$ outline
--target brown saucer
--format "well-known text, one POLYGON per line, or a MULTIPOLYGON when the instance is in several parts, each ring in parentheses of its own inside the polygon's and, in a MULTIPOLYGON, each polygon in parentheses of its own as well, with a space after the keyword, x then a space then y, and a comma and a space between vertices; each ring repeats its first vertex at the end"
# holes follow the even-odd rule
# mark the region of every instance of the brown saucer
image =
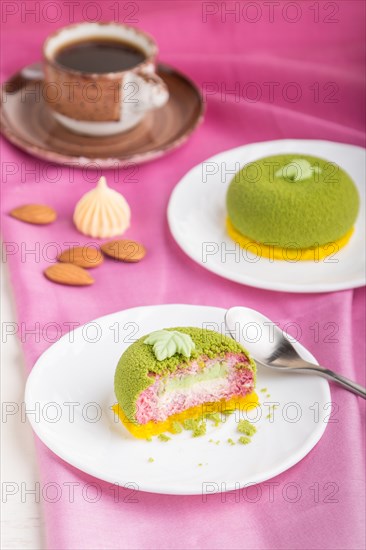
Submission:
POLYGON ((159 64, 157 73, 167 84, 170 95, 168 103, 161 108, 151 112, 134 128, 124 133, 106 137, 91 137, 74 134, 58 123, 53 117, 42 96, 43 83, 37 75, 36 65, 27 67, 12 77, 2 85, 2 97, 0 115, 2 133, 10 142, 34 156, 53 162, 64 164, 75 163, 92 167, 91 163, 95 163, 95 168, 112 168, 128 164, 146 162, 161 156, 183 144, 203 119, 204 107, 200 93, 195 84, 186 77, 171 67, 159 64))

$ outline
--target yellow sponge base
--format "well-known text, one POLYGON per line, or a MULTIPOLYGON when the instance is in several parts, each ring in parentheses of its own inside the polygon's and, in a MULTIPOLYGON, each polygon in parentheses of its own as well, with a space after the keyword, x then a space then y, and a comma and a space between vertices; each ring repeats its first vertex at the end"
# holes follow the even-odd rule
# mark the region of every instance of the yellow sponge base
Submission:
POLYGON ((259 243, 241 234, 233 225, 229 219, 227 219, 227 231, 230 238, 244 248, 256 255, 272 259, 290 261, 288 262, 305 261, 316 261, 336 253, 348 243, 354 231, 352 227, 342 238, 330 243, 323 245, 319 245, 309 248, 285 248, 259 243))
POLYGON ((174 426, 175 423, 182 423, 185 419, 199 418, 206 414, 218 413, 233 410, 240 410, 247 411, 257 407, 259 402, 258 395, 254 392, 243 397, 239 396, 226 400, 222 400, 217 402, 207 403, 190 408, 180 413, 175 414, 171 416, 166 420, 161 422, 155 422, 151 421, 145 424, 139 424, 133 423, 128 420, 119 404, 113 405, 112 410, 116 413, 123 424, 131 434, 138 438, 147 438, 158 435, 165 432, 176 433, 174 426))

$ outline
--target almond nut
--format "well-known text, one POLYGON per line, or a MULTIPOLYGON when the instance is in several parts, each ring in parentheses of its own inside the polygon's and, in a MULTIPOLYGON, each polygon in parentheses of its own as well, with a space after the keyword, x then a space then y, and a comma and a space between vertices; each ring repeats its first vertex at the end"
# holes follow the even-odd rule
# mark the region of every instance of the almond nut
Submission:
POLYGON ((73 264, 80 267, 87 268, 93 268, 98 266, 102 264, 104 260, 103 255, 99 247, 92 246, 88 245, 88 246, 73 247, 65 250, 57 257, 58 261, 64 263, 68 263, 73 264))
POLYGON ((28 223, 42 225, 50 224, 56 220, 57 214, 55 210, 47 205, 29 204, 11 210, 10 215, 11 216, 21 221, 28 223))
POLYGON ((44 274, 47 278, 53 282, 64 285, 83 286, 94 284, 94 280, 86 270, 79 266, 68 263, 56 263, 45 269, 44 274))
POLYGON ((116 240, 110 241, 101 245, 101 248, 104 254, 116 260, 127 262, 138 262, 143 259, 146 254, 146 250, 143 245, 139 243, 134 241, 121 239, 122 240, 116 240))

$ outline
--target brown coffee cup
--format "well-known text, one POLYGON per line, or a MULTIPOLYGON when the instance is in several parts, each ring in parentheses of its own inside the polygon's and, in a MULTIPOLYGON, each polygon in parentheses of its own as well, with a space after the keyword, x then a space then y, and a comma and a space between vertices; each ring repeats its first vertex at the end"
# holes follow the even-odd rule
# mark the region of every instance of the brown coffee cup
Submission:
POLYGON ((137 125, 149 110, 161 107, 168 101, 169 95, 166 85, 156 73, 156 61, 158 50, 155 40, 144 32, 136 28, 112 22, 113 23, 82 23, 63 27, 49 36, 43 45, 45 82, 47 88, 45 99, 55 118, 68 129, 76 133, 93 136, 105 136, 127 131, 137 125), (91 39, 116 40, 131 44, 144 53, 144 60, 135 66, 126 70, 102 73, 90 73, 69 68, 57 62, 57 53, 66 45, 91 39))

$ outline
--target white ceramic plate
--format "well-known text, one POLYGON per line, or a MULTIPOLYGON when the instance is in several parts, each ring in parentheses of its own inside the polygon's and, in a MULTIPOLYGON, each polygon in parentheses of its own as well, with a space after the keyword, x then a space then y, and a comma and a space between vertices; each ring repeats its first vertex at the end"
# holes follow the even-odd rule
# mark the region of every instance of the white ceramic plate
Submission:
MULTIPOLYGON (((163 305, 134 308, 100 318, 63 337, 53 345, 39 358, 27 381, 25 396, 27 410, 39 409, 39 417, 29 415, 33 428, 42 441, 56 454, 79 469, 106 481, 145 491, 170 494, 198 494, 230 490, 266 480, 286 470, 298 462, 314 447, 324 432, 329 414, 330 391, 327 381, 312 375, 284 374, 262 369, 258 373, 257 389, 266 387, 271 395, 268 399, 260 392, 262 407, 251 413, 251 418, 258 429, 250 445, 230 445, 227 441, 229 437, 236 441, 240 435, 236 430, 237 417, 231 416, 217 428, 209 427, 205 436, 193 439, 189 431, 173 436, 166 444, 155 438, 152 442, 133 438, 114 416, 110 408, 115 402, 113 387, 114 372, 119 357, 132 341, 151 331, 164 327, 179 326, 202 326, 220 331, 223 327, 225 310, 220 308, 188 305, 163 305), (279 402, 272 422, 266 418, 269 409, 265 402, 279 402), (221 444, 208 442, 212 438, 221 444)), ((314 357, 297 342, 296 347, 304 359, 315 361, 314 357)))
POLYGON ((211 158, 190 170, 176 186, 171 196, 168 208, 168 220, 171 231, 176 241, 189 257, 207 269, 230 280, 255 287, 280 291, 297 292, 326 292, 358 287, 365 285, 365 169, 366 163, 365 150, 359 147, 326 141, 306 140, 278 140, 247 145, 224 152, 211 158), (247 163, 265 156, 289 152, 316 155, 337 163, 350 174, 358 188, 361 199, 361 206, 354 233, 348 245, 336 253, 318 262, 302 262, 274 261, 256 256, 234 244, 232 240, 227 236, 225 228, 226 210, 226 191, 234 173, 247 163))

